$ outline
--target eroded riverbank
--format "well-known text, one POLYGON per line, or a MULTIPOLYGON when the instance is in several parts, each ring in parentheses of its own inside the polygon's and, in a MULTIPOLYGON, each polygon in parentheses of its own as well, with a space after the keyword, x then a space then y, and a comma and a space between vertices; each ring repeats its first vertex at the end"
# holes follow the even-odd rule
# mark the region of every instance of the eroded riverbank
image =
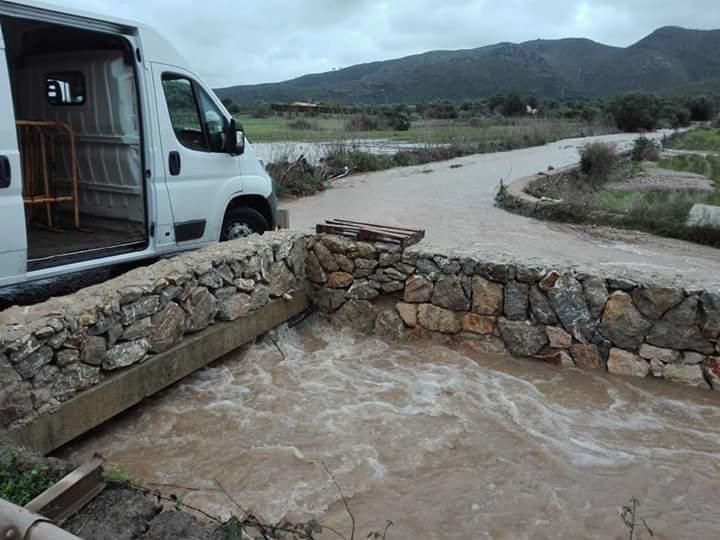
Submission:
POLYGON ((619 538, 625 535, 616 510, 632 496, 642 500, 641 512, 659 538, 713 538, 720 524, 712 499, 720 478, 716 456, 720 435, 720 409, 715 394, 647 380, 629 380, 571 369, 566 370, 424 342, 400 345, 338 331, 316 322, 276 335, 282 353, 269 341, 249 348, 189 378, 64 450, 62 455, 80 458, 98 451, 142 481, 190 487, 183 500, 218 514, 235 510, 216 485, 217 478, 239 503, 269 520, 318 518, 326 524, 349 532, 349 524, 337 492, 320 464, 325 462, 341 484, 358 521, 360 537, 392 520, 391 538, 619 538))

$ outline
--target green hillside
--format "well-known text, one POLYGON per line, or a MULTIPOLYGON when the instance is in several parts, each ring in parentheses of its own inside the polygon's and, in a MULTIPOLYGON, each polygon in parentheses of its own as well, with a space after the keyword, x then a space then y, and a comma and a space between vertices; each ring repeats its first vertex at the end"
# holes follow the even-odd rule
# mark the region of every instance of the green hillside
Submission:
POLYGON ((677 27, 663 27, 628 48, 611 47, 586 39, 535 40, 519 44, 503 43, 474 49, 451 51, 434 51, 393 60, 356 65, 332 72, 307 75, 286 82, 223 88, 216 91, 221 98, 231 98, 239 103, 308 101, 353 104, 413 103, 444 99, 457 101, 489 96, 501 92, 515 91, 525 95, 553 98, 602 97, 635 90, 674 94, 701 89, 705 91, 720 91, 720 30, 690 30, 677 27))

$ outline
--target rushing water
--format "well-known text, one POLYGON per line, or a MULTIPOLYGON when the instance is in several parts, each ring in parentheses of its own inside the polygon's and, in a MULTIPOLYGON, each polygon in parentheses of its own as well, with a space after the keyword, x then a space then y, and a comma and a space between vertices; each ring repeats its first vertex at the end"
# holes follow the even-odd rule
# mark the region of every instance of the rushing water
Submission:
POLYGON ((617 510, 633 496, 641 500, 639 511, 658 538, 717 539, 720 526, 717 497, 719 487, 720 399, 711 393, 652 381, 635 381, 477 353, 426 342, 398 345, 335 330, 316 321, 292 330, 282 330, 275 336, 283 356, 271 341, 255 345, 189 378, 110 423, 64 451, 64 455, 83 459, 96 450, 146 483, 162 484, 164 491, 185 494, 184 501, 220 514, 236 510, 216 481, 242 506, 271 520, 316 518, 328 525, 349 533, 349 520, 323 463, 334 473, 358 522, 358 539, 392 519, 389 539, 470 538, 535 539, 628 538, 617 510))

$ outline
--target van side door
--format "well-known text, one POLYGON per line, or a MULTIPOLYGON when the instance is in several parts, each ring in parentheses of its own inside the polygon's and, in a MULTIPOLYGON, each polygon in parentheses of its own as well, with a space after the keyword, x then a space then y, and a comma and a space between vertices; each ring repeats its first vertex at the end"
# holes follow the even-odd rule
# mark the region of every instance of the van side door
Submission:
POLYGON ((2 30, 0 27, 0 286, 17 281, 17 277, 26 273, 27 255, 27 241, 24 206, 22 195, 22 178, 17 138, 15 116, 4 43, 2 36, 2 30))
POLYGON ((203 86, 194 75, 177 67, 153 63, 152 68, 156 96, 162 149, 165 163, 166 180, 172 212, 175 240, 178 245, 189 246, 219 239, 226 202, 229 197, 242 192, 242 162, 239 156, 230 155, 226 150, 225 138, 230 120, 212 93, 203 86))

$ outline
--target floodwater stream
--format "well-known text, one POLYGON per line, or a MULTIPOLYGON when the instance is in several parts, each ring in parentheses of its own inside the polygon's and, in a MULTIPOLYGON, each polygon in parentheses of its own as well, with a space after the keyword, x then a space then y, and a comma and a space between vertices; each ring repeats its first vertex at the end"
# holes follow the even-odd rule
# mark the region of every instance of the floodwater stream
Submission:
POLYGON ((269 520, 315 518, 349 536, 350 522, 338 492, 322 465, 332 471, 357 521, 358 539, 392 521, 389 539, 539 539, 628 538, 617 509, 635 496, 640 502, 639 513, 658 538, 713 539, 720 529, 717 495, 720 484, 720 399, 714 393, 647 380, 633 380, 558 368, 426 342, 397 345, 335 329, 320 321, 307 321, 297 328, 276 331, 277 348, 270 339, 238 352, 188 378, 61 451, 62 457, 85 458, 97 451, 150 486, 181 495, 184 501, 220 515, 238 511, 223 489, 241 506, 269 520))

